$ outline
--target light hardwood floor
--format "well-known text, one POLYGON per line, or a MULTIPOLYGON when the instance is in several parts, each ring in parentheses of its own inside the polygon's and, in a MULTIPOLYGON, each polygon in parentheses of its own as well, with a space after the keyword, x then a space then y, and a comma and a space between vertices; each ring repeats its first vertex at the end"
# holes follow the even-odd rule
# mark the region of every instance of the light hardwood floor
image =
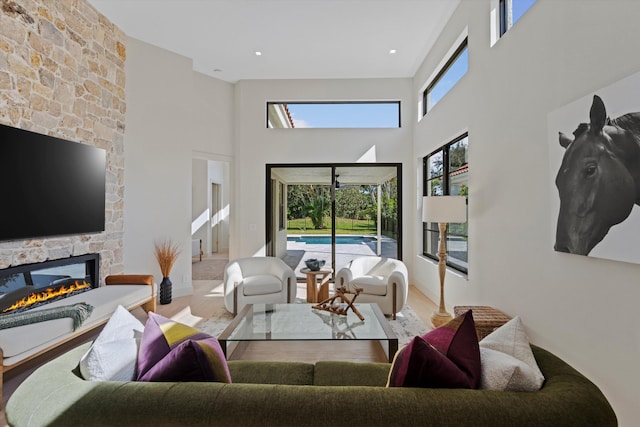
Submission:
MULTIPOLYGON (((193 294, 191 295, 174 298, 170 304, 163 305, 157 304, 157 313, 182 323, 194 326, 212 315, 212 302, 218 298, 217 305, 223 297, 222 280, 198 280, 193 282, 193 294)), ((10 371, 4 376, 3 399, 3 405, 20 383, 41 364, 80 344, 94 339, 98 332, 93 335, 85 336, 80 339, 49 353, 46 357, 39 358, 28 366, 10 371)), ((429 325, 431 316, 437 309, 436 304, 414 287, 409 286, 408 304, 415 312, 419 318, 429 325)), ((352 347, 348 346, 340 350, 340 354, 344 354, 345 358, 356 361, 377 360, 380 353, 371 357, 362 356, 362 348, 357 346, 352 347)), ((298 351, 300 361, 313 361, 315 356, 313 351, 305 353, 298 351)), ((297 294, 298 298, 306 298, 306 283, 298 283, 297 294)), ((146 319, 146 313, 140 307, 131 312, 144 323, 146 319)), ((0 411, 0 427, 7 426, 4 422, 4 411, 0 411)), ((293 349, 281 348, 282 353, 289 352, 293 349)), ((262 358, 259 354, 257 356, 251 358, 262 358)), ((375 353, 377 349, 370 349, 375 353)))

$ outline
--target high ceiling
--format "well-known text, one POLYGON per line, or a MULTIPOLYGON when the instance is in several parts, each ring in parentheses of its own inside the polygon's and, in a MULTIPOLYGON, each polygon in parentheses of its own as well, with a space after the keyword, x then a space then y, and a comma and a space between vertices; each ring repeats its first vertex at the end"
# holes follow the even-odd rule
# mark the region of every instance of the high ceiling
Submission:
POLYGON ((193 66, 196 71, 230 82, 246 79, 370 78, 395 78, 412 77, 461 0, 87 0, 119 27, 129 36, 193 59, 193 66))

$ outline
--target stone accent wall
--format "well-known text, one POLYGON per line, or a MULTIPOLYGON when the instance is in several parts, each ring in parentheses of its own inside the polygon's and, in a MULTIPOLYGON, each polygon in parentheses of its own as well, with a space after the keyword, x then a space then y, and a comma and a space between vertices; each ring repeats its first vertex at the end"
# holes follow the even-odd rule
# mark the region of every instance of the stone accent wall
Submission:
POLYGON ((101 284, 107 274, 123 273, 124 153, 125 105, 125 34, 98 12, 85 0, 0 0, 0 123, 102 148, 107 151, 106 202, 106 227, 103 233, 0 242, 0 268, 96 252, 101 254, 101 284))

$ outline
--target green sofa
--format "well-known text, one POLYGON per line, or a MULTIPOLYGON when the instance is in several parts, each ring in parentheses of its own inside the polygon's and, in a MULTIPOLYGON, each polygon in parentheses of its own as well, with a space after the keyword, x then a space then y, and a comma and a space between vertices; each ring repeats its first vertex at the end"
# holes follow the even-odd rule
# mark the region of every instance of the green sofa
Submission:
POLYGON ((11 396, 6 407, 7 422, 12 426, 251 426, 492 426, 616 426, 617 422, 615 414, 604 396, 594 384, 560 359, 543 349, 532 346, 537 361, 546 378, 543 388, 536 392, 505 392, 453 389, 384 388, 391 364, 379 363, 321 362, 314 363, 230 361, 229 365, 233 384, 209 383, 88 382, 80 378, 77 371, 78 361, 87 348, 87 343, 42 366, 26 379, 11 396))

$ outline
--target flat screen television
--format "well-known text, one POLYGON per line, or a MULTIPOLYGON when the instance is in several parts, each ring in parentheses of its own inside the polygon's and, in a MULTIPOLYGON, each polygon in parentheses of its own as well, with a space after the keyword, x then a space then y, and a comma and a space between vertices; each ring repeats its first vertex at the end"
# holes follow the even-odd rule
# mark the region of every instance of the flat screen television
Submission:
POLYGON ((103 149, 8 126, 0 125, 0 201, 0 240, 9 240, 100 232, 105 230, 105 201, 106 153, 103 149))

